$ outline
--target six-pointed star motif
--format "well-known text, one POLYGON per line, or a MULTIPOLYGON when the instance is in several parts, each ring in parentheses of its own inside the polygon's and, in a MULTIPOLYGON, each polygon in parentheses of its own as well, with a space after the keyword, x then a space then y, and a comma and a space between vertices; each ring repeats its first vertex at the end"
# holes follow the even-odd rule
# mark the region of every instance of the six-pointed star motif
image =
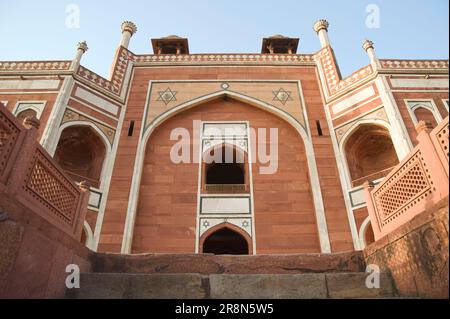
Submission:
POLYGON ((165 104, 166 105, 170 103, 172 101, 176 101, 176 97, 175 97, 178 92, 177 91, 173 91, 169 88, 165 89, 167 90, 162 91, 158 91, 158 96, 157 101, 163 101, 165 104))
POLYGON ((210 226, 210 223, 206 220, 204 221, 203 222, 203 226, 206 228, 210 226))
POLYGON ((281 88, 277 91, 273 91, 274 96, 273 101, 278 101, 282 103, 284 106, 287 101, 291 101, 293 100, 291 96, 292 91, 287 91, 282 88, 281 88))

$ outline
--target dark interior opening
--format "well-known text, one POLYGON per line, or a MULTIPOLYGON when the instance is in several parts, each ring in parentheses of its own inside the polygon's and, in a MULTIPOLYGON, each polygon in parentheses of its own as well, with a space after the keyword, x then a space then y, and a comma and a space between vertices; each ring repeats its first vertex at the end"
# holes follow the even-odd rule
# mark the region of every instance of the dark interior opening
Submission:
POLYGON ((77 182, 85 180, 90 182, 92 186, 99 187, 100 181, 100 177, 104 159, 106 154, 106 150, 104 144, 101 139, 94 130, 86 126, 72 126, 65 129, 62 133, 55 152, 54 158, 59 165, 77 182))
POLYGON ((128 136, 132 136, 133 134, 135 121, 133 119, 132 121, 131 119, 129 128, 128 132, 128 136))
POLYGON ((248 245, 246 239, 241 235, 234 231, 227 228, 223 228, 215 232, 206 238, 203 244, 203 253, 210 253, 218 255, 226 254, 237 255, 247 255, 249 251, 248 245))
MULTIPOLYGON (((222 185, 227 184, 245 184, 245 177, 244 160, 240 153, 238 154, 236 150, 232 148, 232 157, 228 158, 230 150, 226 147, 220 147, 221 155, 221 162, 215 162, 206 165, 205 174, 205 184, 218 184, 222 185)), ((213 152, 213 153, 218 150, 214 150, 213 152)))
POLYGON ((241 164, 235 163, 214 163, 207 169, 206 176, 206 184, 245 184, 244 173, 241 164))

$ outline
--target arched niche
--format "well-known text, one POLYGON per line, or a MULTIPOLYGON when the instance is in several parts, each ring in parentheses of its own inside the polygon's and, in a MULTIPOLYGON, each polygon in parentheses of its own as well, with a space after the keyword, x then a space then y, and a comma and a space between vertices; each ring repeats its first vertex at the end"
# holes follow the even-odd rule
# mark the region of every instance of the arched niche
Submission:
POLYGON ((106 146, 102 139, 95 130, 89 126, 73 125, 65 128, 61 133, 60 138, 55 151, 54 158, 58 163, 75 181, 79 182, 86 179, 94 187, 99 188, 100 184, 102 169, 106 154, 106 146))
POLYGON ((34 110, 30 108, 31 109, 26 109, 18 113, 16 116, 20 123, 24 123, 23 122, 26 117, 37 117, 37 112, 34 110))
POLYGON ((356 187, 362 185, 365 181, 370 180, 372 181, 383 177, 388 174, 390 170, 399 163, 398 157, 389 132, 386 128, 375 124, 362 124, 353 131, 346 140, 344 147, 348 170, 351 178, 352 187, 356 187))

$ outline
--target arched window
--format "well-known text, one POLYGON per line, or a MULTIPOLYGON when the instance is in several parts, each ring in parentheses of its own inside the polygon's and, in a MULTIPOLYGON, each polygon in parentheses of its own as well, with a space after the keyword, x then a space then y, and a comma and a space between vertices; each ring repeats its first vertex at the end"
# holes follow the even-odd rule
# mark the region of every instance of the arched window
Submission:
POLYGON ((222 254, 241 255, 245 255, 249 254, 249 249, 247 241, 242 235, 230 229, 225 227, 218 230, 213 233, 206 238, 203 243, 203 253, 222 254))
POLYGON ((95 187, 99 187, 102 168, 106 152, 105 146, 102 140, 92 128, 87 126, 72 126, 63 130, 55 152, 54 158, 65 171, 77 182, 84 180, 88 181, 95 187))
POLYGON ((230 145, 225 144, 212 149, 209 155, 215 160, 210 163, 206 163, 204 166, 204 181, 206 190, 212 192, 239 192, 247 190, 246 183, 246 171, 245 156, 244 152, 230 145))
POLYGON ((26 117, 37 117, 37 112, 35 110, 31 109, 26 109, 17 114, 16 116, 20 123, 24 123, 23 122, 26 117))
POLYGON ((368 180, 372 181, 386 176, 394 166, 398 164, 398 158, 388 130, 380 126, 368 124, 365 124, 356 129, 347 140, 345 146, 345 151, 347 163, 351 178, 353 187, 361 185, 368 180))

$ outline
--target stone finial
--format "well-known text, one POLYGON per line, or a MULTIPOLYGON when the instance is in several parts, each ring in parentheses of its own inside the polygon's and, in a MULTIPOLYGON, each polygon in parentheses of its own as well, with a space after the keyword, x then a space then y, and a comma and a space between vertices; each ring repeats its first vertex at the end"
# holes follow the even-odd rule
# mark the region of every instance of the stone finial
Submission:
POLYGON ((419 134, 424 131, 426 132, 430 132, 433 128, 433 126, 431 122, 427 121, 419 121, 415 128, 418 134, 419 134))
POLYGON ((323 30, 328 31, 329 23, 327 20, 323 19, 320 19, 315 22, 313 27, 315 32, 317 33, 321 30, 323 30))
POLYGON ((82 41, 84 42, 79 42, 77 45, 77 50, 82 50, 84 54, 88 49, 88 46, 86 42, 87 41, 82 41))
POLYGON ((85 181, 81 181, 78 185, 81 191, 84 192, 88 192, 90 190, 91 184, 87 181, 83 180, 85 181))
POLYGON ((28 116, 24 118, 23 123, 24 127, 28 129, 29 129, 32 127, 39 129, 40 125, 40 123, 39 119, 36 118, 36 116, 28 116))
POLYGON ((370 49, 374 49, 374 43, 371 41, 367 39, 363 42, 362 46, 363 48, 366 52, 370 49))
POLYGON ((130 32, 131 34, 132 35, 137 32, 137 28, 135 24, 133 22, 129 21, 124 21, 121 25, 122 33, 125 32, 130 32))

